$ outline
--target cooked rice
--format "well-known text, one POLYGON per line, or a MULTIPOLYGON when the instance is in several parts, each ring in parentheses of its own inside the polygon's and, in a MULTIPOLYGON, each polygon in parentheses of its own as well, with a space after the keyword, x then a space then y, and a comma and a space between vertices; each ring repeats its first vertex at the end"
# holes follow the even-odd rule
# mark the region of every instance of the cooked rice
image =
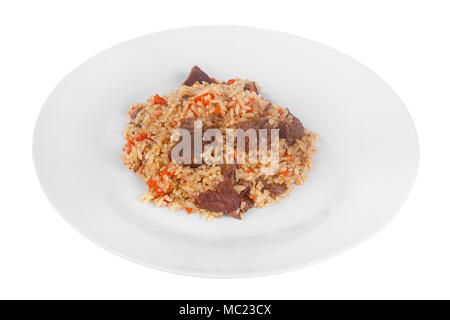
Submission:
MULTIPOLYGON (((199 213, 208 219, 221 217, 223 213, 209 211, 197 208, 195 204, 195 197, 200 193, 214 189, 223 178, 220 166, 203 164, 197 168, 177 164, 171 160, 170 153, 177 142, 171 135, 179 128, 183 119, 197 117, 202 118, 204 126, 212 125, 213 116, 221 116, 224 126, 220 129, 223 133, 226 127, 232 127, 236 122, 257 117, 263 113, 275 122, 288 115, 288 110, 270 102, 259 94, 260 90, 243 90, 250 81, 237 79, 232 83, 197 83, 192 86, 183 85, 177 90, 161 97, 157 95, 150 97, 146 103, 133 104, 128 111, 131 120, 124 131, 124 136, 127 141, 122 158, 125 165, 147 183, 149 190, 140 197, 145 204, 150 202, 159 207, 168 206, 170 210, 185 210, 189 213, 199 213)), ((319 135, 306 130, 302 138, 289 147, 285 139, 280 138, 280 156, 278 172, 273 175, 266 175, 271 164, 244 164, 237 167, 236 176, 238 180, 242 178, 253 182, 249 195, 254 202, 255 207, 260 208, 273 204, 287 197, 294 184, 301 185, 305 182, 308 173, 312 168, 312 155, 315 151, 314 144, 319 140, 319 135), (281 183, 287 185, 287 191, 280 196, 272 196, 257 179, 261 175, 269 183, 281 183)), ((235 190, 239 192, 242 185, 234 185, 235 190)))

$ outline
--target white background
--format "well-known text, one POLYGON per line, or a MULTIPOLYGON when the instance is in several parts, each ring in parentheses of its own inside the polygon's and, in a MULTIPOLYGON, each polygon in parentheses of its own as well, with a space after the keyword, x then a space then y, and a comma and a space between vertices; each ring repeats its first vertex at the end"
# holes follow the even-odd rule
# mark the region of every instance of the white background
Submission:
MULTIPOLYGON (((1 156, 0 177, 0 298, 75 298, 222 299, 415 298, 450 298, 450 153, 448 149, 450 134, 450 3, 446 1, 383 1, 332 1, 231 1, 46 1, 3 1, 0 5, 0 99, 2 114, 0 121, 1 156), (149 33, 173 28, 209 24, 228 24, 258 27, 291 33, 323 43, 355 58, 380 75, 397 93, 408 107, 417 128, 421 150, 421 161, 417 181, 406 203, 393 221, 375 237, 344 254, 308 268, 278 275, 252 279, 218 280, 187 277, 154 270, 129 262, 102 249, 83 237, 63 220, 51 206, 40 188, 32 163, 31 144, 34 124, 42 104, 59 80, 87 58, 117 43, 149 33)), ((192 50, 201 50, 201 45, 192 43, 192 50)))

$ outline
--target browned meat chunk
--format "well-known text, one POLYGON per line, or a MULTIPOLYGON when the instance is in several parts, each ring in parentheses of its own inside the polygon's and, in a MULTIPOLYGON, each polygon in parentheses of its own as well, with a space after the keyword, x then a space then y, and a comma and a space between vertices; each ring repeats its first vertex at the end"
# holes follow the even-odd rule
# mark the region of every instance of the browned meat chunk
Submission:
POLYGON ((245 189, 241 191, 239 195, 241 198, 241 202, 245 202, 245 206, 240 210, 240 213, 244 213, 254 206, 254 202, 249 196, 250 188, 252 187, 252 183, 251 182, 244 179, 240 179, 238 183, 245 186, 245 189))
MULTIPOLYGON (((257 118, 249 120, 241 121, 236 124, 236 128, 241 129, 245 132, 249 129, 253 129, 256 131, 257 139, 257 144, 259 144, 259 139, 262 138, 259 132, 259 129, 267 129, 267 144, 269 144, 270 146, 271 140, 271 134, 270 129, 275 129, 275 127, 274 126, 269 124, 269 119, 264 117, 260 117, 262 118, 257 118)), ((245 140, 245 146, 247 152, 249 149, 249 139, 247 136, 245 140)))
MULTIPOLYGON (((202 164, 194 164, 194 147, 195 149, 194 140, 195 140, 194 135, 194 126, 195 118, 186 118, 181 121, 180 129, 183 129, 188 130, 191 138, 191 163, 189 166, 192 168, 196 168, 200 166, 202 164)), ((221 123, 217 123, 217 119, 213 117, 210 117, 209 120, 210 120, 214 123, 210 126, 203 126, 202 129, 202 134, 207 130, 211 128, 216 128, 220 127, 221 123)), ((201 149, 203 152, 204 147, 207 142, 202 140, 202 144, 201 149)), ((180 142, 182 138, 180 137, 178 141, 179 142, 180 142)), ((182 150, 180 154, 181 156, 183 155, 182 150)))
POLYGON ((249 193, 252 183, 249 181, 242 179, 239 180, 238 184, 244 185, 245 189, 238 194, 233 188, 235 181, 235 177, 236 165, 227 166, 224 170, 224 181, 219 183, 217 187, 214 191, 207 191, 198 195, 195 201, 196 206, 199 208, 215 212, 221 212, 238 219, 242 219, 242 214, 254 206, 254 201, 249 198, 249 193), (241 210, 241 202, 245 203, 244 207, 241 210))
POLYGON ((224 182, 232 187, 236 182, 236 176, 235 178, 236 170, 236 165, 232 165, 227 164, 226 166, 225 164, 223 170, 224 182))
POLYGON ((240 213, 244 213, 246 212, 254 206, 254 201, 247 196, 246 197, 242 197, 242 201, 246 204, 245 205, 240 211, 240 213))
POLYGON ((191 86, 196 82, 202 83, 203 82, 212 83, 213 81, 210 77, 197 66, 194 66, 191 70, 189 75, 187 79, 184 81, 183 85, 190 86, 191 86))
POLYGON ((297 139, 301 139, 304 136, 305 132, 304 128, 302 124, 299 119, 294 116, 290 113, 289 114, 287 118, 287 119, 280 123, 279 129, 280 129, 279 133, 280 137, 286 139, 287 143, 289 146, 294 144, 295 143, 297 139))
POLYGON ((270 193, 272 197, 282 194, 287 190, 287 186, 285 184, 273 183, 269 183, 265 181, 262 177, 257 178, 257 182, 261 182, 264 186, 262 189, 262 191, 267 190, 265 189, 269 190, 270 193))
POLYGON ((249 129, 256 129, 259 139, 259 129, 268 129, 267 135, 268 143, 270 144, 270 129, 279 129, 279 137, 286 139, 288 145, 293 145, 297 139, 301 139, 304 135, 305 131, 303 126, 299 119, 289 113, 286 119, 285 119, 279 123, 278 127, 274 125, 269 125, 269 119, 264 117, 239 122, 236 124, 236 128, 239 128, 245 131, 249 129))
MULTIPOLYGON (((191 164, 188 165, 192 168, 196 168, 200 166, 202 164, 195 164, 194 161, 194 118, 186 118, 188 119, 183 119, 180 126, 180 129, 183 129, 188 130, 191 138, 191 164)), ((180 155, 182 156, 183 152, 181 151, 180 155)), ((179 142, 182 138, 180 136, 179 142)))
POLYGON ((275 183, 271 183, 266 186, 266 189, 268 189, 272 196, 276 196, 282 194, 287 190, 287 186, 284 184, 275 183))
POLYGON ((214 212, 219 212, 228 213, 232 211, 238 210, 240 206, 241 199, 236 191, 226 183, 222 182, 218 186, 215 191, 207 191, 202 193, 198 195, 195 201, 196 206, 199 208, 214 212))
POLYGON ((244 179, 240 179, 238 183, 240 185, 246 186, 244 187, 246 188, 242 190, 240 194, 243 195, 248 195, 251 187, 252 187, 252 182, 249 181, 244 179))
POLYGON ((144 108, 140 106, 141 107, 133 107, 132 110, 129 110, 128 113, 131 119, 134 120, 139 112, 144 108))
POLYGON ((232 211, 226 212, 224 213, 232 217, 237 219, 242 220, 242 215, 240 214, 244 212, 237 210, 236 211, 232 211))
POLYGON ((268 121, 269 123, 269 118, 256 118, 249 120, 241 121, 236 124, 236 127, 244 130, 245 131, 248 129, 256 129, 254 130, 263 129, 267 129, 270 127, 268 121))
POLYGON ((180 125, 180 129, 185 129, 189 131, 189 132, 193 134, 194 130, 194 123, 195 119, 193 118, 187 118, 182 120, 180 125))
POLYGON ((257 94, 258 94, 258 90, 256 85, 255 82, 251 82, 246 84, 245 83, 244 90, 252 91, 250 90, 252 90, 257 94))

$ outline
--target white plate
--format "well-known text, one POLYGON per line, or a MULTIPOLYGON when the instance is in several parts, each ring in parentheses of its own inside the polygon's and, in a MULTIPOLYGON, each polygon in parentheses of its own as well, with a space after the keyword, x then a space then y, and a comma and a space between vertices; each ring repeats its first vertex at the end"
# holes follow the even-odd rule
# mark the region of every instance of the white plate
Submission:
POLYGON ((64 78, 51 94, 43 107, 35 128, 33 151, 36 169, 44 191, 58 212, 79 231, 99 245, 136 262, 167 271, 199 276, 218 277, 240 277, 275 273, 301 267, 331 256, 351 247, 372 235, 386 225, 402 205, 415 179, 418 163, 418 143, 413 123, 404 105, 392 90, 378 76, 356 61, 323 45, 288 34, 243 27, 212 26, 181 29, 153 34, 126 42, 105 51, 88 60, 64 78), (154 93, 164 94, 179 87, 195 63, 216 79, 246 78, 258 81, 265 96, 298 116, 306 127, 321 134, 313 170, 304 186, 297 187, 288 199, 272 207, 250 210, 243 222, 227 217, 206 223, 198 216, 141 203, 138 198, 146 189, 145 184, 127 170, 119 158, 124 142, 122 132, 127 122, 126 110, 131 103, 144 101, 154 93))

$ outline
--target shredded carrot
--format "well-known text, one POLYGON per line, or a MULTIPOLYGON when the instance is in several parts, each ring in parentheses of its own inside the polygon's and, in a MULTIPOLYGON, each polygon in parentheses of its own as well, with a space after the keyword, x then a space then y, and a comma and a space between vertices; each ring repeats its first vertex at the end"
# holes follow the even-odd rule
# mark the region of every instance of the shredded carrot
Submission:
POLYGON ((141 134, 137 136, 135 140, 139 142, 143 140, 148 139, 147 134, 145 133, 141 133, 141 134))
POLYGON ((279 173, 285 176, 289 174, 290 173, 289 170, 285 170, 285 171, 279 173))
POLYGON ((198 114, 192 109, 191 109, 193 105, 191 104, 190 103, 186 111, 187 113, 189 110, 195 115, 193 116, 198 116, 198 114))
POLYGON ((143 174, 143 172, 145 168, 145 166, 142 166, 139 172, 142 176, 143 174))
POLYGON ((147 180, 146 183, 148 186, 150 192, 153 189, 156 193, 157 197, 158 196, 164 195, 164 193, 154 180, 150 178, 150 179, 147 180))
POLYGON ((220 113, 220 107, 218 106, 216 106, 214 110, 214 114, 217 115, 220 113))
POLYGON ((215 95, 213 93, 207 92, 203 94, 198 96, 195 99, 194 97, 194 102, 198 102, 199 101, 203 103, 203 101, 207 101, 203 99, 205 98, 205 97, 209 95, 210 96, 210 100, 214 99, 215 97, 215 95))
POLYGON ((235 108, 237 104, 238 106, 239 104, 240 109, 242 109, 242 106, 238 100, 236 98, 235 103, 235 108))
POLYGON ((129 140, 125 146, 124 145, 123 151, 127 153, 128 154, 130 154, 132 150, 132 145, 134 145, 133 141, 131 140, 129 140))
POLYGON ((250 98, 249 102, 247 103, 250 105, 250 109, 249 111, 251 114, 254 110, 254 105, 253 107, 254 99, 255 98, 250 98))
MULTIPOLYGON (((149 191, 154 190, 156 194, 156 196, 161 197, 162 197, 166 194, 163 189, 159 187, 156 181, 150 178, 146 182, 147 186, 148 184, 149 191)), ((169 190, 173 187, 173 183, 170 183, 168 189, 169 190)))
POLYGON ((236 80, 237 79, 231 79, 227 81, 228 86, 229 85, 233 84, 236 80))
POLYGON ((168 190, 171 190, 173 186, 173 182, 171 181, 169 177, 175 175, 177 169, 176 165, 170 164, 164 169, 160 173, 161 180, 168 179, 166 180, 170 180, 168 190), (166 176, 167 178, 164 177, 166 176))
POLYGON ((215 78, 211 78, 211 80, 214 82, 212 83, 217 83, 217 80, 215 78))
POLYGON ((167 167, 166 169, 160 172, 160 174, 161 176, 166 175, 173 175, 176 173, 174 172, 176 171, 172 170, 176 168, 171 168, 167 167))
POLYGON ((250 92, 253 93, 254 91, 253 85, 250 85, 250 92))
POLYGON ((192 208, 186 208, 186 210, 187 214, 191 214, 192 212, 192 208))
POLYGON ((242 164, 238 164, 238 167, 241 168, 244 166, 242 164))
POLYGON ((166 195, 163 193, 162 195, 158 197, 158 198, 163 200, 164 202, 168 203, 170 202, 165 199, 162 198, 166 195))
POLYGON ((152 98, 154 99, 154 103, 157 104, 163 105, 167 105, 167 102, 161 97, 157 94, 152 98))
POLYGON ((205 97, 203 97, 200 99, 201 103, 205 106, 207 106, 211 103, 210 102, 209 100, 205 100, 205 97))

